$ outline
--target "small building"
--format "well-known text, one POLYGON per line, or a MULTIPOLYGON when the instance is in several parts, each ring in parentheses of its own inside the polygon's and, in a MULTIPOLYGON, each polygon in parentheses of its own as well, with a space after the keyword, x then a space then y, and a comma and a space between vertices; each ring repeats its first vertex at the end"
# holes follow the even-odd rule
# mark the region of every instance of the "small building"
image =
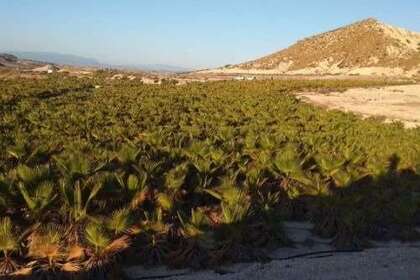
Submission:
POLYGON ((45 73, 46 73, 50 74, 55 72, 59 70, 59 68, 57 66, 50 64, 44 66, 32 69, 32 72, 45 73))
POLYGON ((246 79, 247 81, 251 81, 256 80, 256 77, 254 76, 247 76, 246 79))
POLYGON ((121 80, 125 78, 126 77, 122 74, 116 74, 112 76, 111 79, 112 80, 121 80))
POLYGON ((142 77, 141 80, 142 83, 145 84, 160 84, 160 79, 158 78, 142 77))

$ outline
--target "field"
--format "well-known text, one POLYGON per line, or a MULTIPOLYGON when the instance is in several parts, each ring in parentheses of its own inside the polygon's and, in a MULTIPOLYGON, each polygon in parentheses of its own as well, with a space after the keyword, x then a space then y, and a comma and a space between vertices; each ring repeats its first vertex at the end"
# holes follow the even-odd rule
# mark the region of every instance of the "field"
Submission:
POLYGON ((230 262, 267 259, 263 252, 269 248, 291 245, 282 228, 283 220, 306 220, 315 223, 316 234, 323 237, 333 237, 336 248, 360 248, 368 246, 370 240, 415 239, 419 237, 416 227, 420 221, 420 129, 405 129, 402 123, 385 124, 379 119, 362 119, 355 115, 334 111, 327 111, 299 101, 292 93, 300 91, 341 91, 348 88, 386 85, 385 81, 315 81, 291 80, 196 83, 178 86, 169 81, 159 85, 144 85, 137 81, 109 81, 98 75, 91 79, 79 79, 55 75, 40 80, 20 79, 0 80, 0 253, 0 276, 32 274, 36 277, 62 277, 118 273, 118 263, 165 264, 175 267, 189 266, 199 268, 230 262))

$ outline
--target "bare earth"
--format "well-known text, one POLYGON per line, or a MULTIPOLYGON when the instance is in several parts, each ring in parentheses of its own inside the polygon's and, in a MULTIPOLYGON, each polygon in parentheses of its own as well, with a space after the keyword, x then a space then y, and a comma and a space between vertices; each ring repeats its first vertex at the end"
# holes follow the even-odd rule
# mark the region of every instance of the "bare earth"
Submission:
POLYGON ((195 272, 183 270, 177 271, 170 271, 162 269, 158 272, 151 273, 143 270, 137 276, 129 279, 137 279, 141 280, 154 279, 193 280, 210 280, 214 279, 227 280, 276 280, 280 279, 291 280, 345 280, 350 279, 357 280, 372 279, 370 280, 399 279, 404 280, 419 279, 420 275, 420 270, 419 265, 420 259, 419 248, 402 247, 390 249, 374 249, 360 253, 348 254, 339 254, 325 257, 321 255, 310 258, 302 258, 284 261, 274 261, 265 264, 259 263, 237 265, 229 269, 217 271, 209 271, 195 272))
POLYGON ((264 280, 275 280, 280 279, 295 280, 345 280, 349 279, 360 280, 369 279, 373 280, 392 279, 399 279, 403 280, 420 279, 420 243, 402 243, 397 241, 385 242, 371 242, 374 248, 358 252, 335 252, 330 240, 317 237, 311 233, 313 225, 309 223, 293 222, 285 222, 285 230, 294 243, 294 248, 280 248, 270 254, 272 261, 265 263, 245 263, 222 267, 213 270, 193 271, 188 269, 178 270, 171 270, 164 267, 145 268, 140 266, 125 267, 126 278, 132 280, 166 279, 181 280, 253 280, 257 279, 264 280))
POLYGON ((330 109, 336 109, 348 112, 353 112, 361 115, 365 117, 373 117, 371 116, 385 117, 387 122, 396 121, 401 121, 408 128, 420 127, 420 84, 414 85, 396 86, 380 88, 363 88, 351 89, 345 92, 323 93, 309 92, 297 94, 298 98, 330 109))

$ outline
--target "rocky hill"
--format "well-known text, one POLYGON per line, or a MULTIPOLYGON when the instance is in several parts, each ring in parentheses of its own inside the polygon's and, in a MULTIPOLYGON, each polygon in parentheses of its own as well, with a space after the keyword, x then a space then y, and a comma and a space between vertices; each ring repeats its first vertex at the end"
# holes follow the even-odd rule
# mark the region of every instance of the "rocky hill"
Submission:
POLYGON ((8 65, 13 65, 17 63, 18 62, 18 58, 16 56, 9 54, 4 53, 0 53, 0 66, 6 67, 8 65))
POLYGON ((38 61, 23 59, 19 58, 16 56, 12 54, 6 53, 0 53, 0 69, 7 69, 30 70, 45 64, 45 63, 38 61))
POLYGON ((407 75, 411 76, 420 74, 420 34, 385 24, 375 19, 370 18, 335 30, 304 39, 288 48, 262 58, 237 65, 211 70, 211 72, 226 73, 270 74, 293 74, 312 75, 335 74, 360 75, 383 75, 390 76, 407 75))

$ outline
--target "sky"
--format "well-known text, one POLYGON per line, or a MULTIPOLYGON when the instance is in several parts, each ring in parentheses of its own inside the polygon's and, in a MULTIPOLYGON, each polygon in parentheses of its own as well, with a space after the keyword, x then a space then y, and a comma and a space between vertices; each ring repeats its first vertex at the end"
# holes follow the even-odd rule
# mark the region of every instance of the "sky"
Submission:
POLYGON ((103 63, 114 64, 163 64, 181 66, 192 68, 207 68, 242 62, 269 54, 286 47, 304 37, 333 29, 369 17, 374 17, 383 22, 420 32, 420 7, 419 0, 362 0, 342 1, 320 0, 185 0, 5 0, 0 0, 0 51, 43 51, 63 53, 95 58, 103 63))

